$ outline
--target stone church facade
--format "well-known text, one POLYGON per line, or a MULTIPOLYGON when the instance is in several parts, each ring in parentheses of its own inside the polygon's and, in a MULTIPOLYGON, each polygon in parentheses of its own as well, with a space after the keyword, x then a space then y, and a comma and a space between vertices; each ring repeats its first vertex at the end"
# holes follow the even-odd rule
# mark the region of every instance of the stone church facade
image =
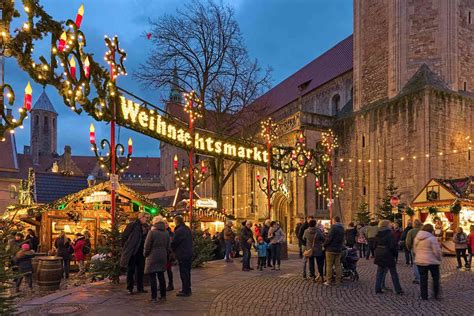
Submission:
MULTIPOLYGON (((474 0, 355 0, 354 5, 354 34, 348 37, 260 97, 255 103, 266 107, 265 116, 271 116, 280 125, 280 134, 276 144, 293 146, 299 129, 304 130, 309 147, 313 147, 320 141, 322 132, 330 128, 336 131, 340 145, 335 157, 335 180, 344 177, 346 189, 335 202, 335 215, 341 215, 346 224, 353 218, 359 204, 364 201, 369 204, 370 211, 374 213, 390 177, 401 192, 401 202, 408 203, 431 178, 457 178, 471 175, 474 168, 474 155, 471 151, 474 124, 474 0)), ((327 206, 323 198, 315 192, 315 176, 300 178, 293 174, 282 174, 285 190, 274 195, 272 217, 282 222, 287 231, 291 231, 298 219, 308 215, 315 215, 319 218, 328 218, 327 206)), ((257 169, 264 175, 264 168, 242 164, 226 184, 224 195, 224 208, 238 218, 262 221, 268 216, 266 199, 255 180, 257 169)), ((211 197, 211 185, 207 182, 199 188, 202 196, 211 197)), ((170 157, 171 145, 162 145, 162 157, 170 157)), ((185 159, 185 152, 172 151, 180 154, 181 159, 185 159)), ((172 171, 167 185, 172 187, 172 171)), ((162 165, 163 174, 171 167, 162 165)))

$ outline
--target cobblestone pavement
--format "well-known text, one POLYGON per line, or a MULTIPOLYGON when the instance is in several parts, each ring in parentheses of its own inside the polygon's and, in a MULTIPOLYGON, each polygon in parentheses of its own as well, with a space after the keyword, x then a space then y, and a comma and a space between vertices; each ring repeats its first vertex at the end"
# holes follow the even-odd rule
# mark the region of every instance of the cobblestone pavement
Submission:
MULTIPOLYGON (((227 264, 221 261, 209 263, 205 268, 193 270, 193 296, 189 298, 178 298, 172 292, 168 297, 168 301, 162 305, 149 303, 149 294, 143 294, 130 296, 126 294, 123 283, 117 286, 102 282, 89 284, 23 303, 20 310, 23 315, 193 315, 315 315, 319 314, 344 315, 365 315, 379 313, 390 315, 443 315, 472 315, 472 299, 474 295, 474 272, 456 271, 454 257, 444 257, 442 268, 442 300, 419 301, 419 287, 411 283, 412 269, 399 263, 398 269, 405 295, 399 296, 391 292, 380 295, 374 294, 375 266, 371 261, 360 259, 358 269, 361 278, 357 282, 348 281, 339 287, 333 286, 327 287, 301 278, 302 261, 292 255, 290 260, 282 262, 282 271, 242 272, 237 261, 233 264, 227 264)), ((393 288, 390 278, 387 276, 387 285, 393 288)), ((175 286, 180 282, 177 272, 175 286)))

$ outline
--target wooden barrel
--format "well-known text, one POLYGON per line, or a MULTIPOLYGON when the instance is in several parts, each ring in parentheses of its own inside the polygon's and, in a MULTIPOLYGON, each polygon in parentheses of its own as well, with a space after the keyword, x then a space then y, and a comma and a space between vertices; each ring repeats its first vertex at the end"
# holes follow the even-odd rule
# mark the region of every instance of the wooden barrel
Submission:
POLYGON ((63 273, 62 262, 62 258, 53 256, 46 256, 44 257, 38 257, 37 283, 40 289, 46 291, 54 291, 59 289, 63 273))
POLYGON ((32 258, 33 274, 35 275, 37 274, 39 261, 39 257, 42 257, 47 256, 47 253, 35 253, 33 260, 32 258))

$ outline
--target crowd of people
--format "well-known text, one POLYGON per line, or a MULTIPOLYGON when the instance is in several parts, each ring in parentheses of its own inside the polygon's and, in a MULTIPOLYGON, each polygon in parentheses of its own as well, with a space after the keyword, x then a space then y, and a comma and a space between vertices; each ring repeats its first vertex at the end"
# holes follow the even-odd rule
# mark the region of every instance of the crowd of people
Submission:
POLYGON ((255 249, 258 257, 257 262, 257 269, 262 270, 267 267, 273 270, 280 270, 282 251, 282 246, 285 240, 286 235, 281 226, 278 222, 267 219, 263 225, 258 224, 254 224, 249 220, 243 222, 239 232, 234 231, 234 222, 228 219, 224 228, 215 238, 217 247, 215 259, 219 259, 219 255, 222 249, 225 262, 229 263, 233 262, 232 258, 240 257, 240 252, 242 249, 242 271, 248 272, 255 269, 251 266, 252 249, 255 249))
MULTIPOLYGON (((377 268, 375 282, 375 293, 382 294, 390 289, 385 284, 386 275, 390 273, 395 292, 400 295, 404 293, 398 274, 397 267, 400 251, 404 254, 405 264, 413 269, 413 283, 420 286, 420 298, 424 300, 428 299, 428 280, 431 273, 434 299, 440 298, 440 267, 442 260, 441 246, 435 235, 435 228, 430 224, 422 224, 419 220, 409 221, 403 229, 399 223, 386 220, 372 221, 367 225, 360 223, 349 223, 345 229, 339 217, 333 218, 333 224, 329 227, 325 227, 312 216, 308 216, 305 220, 297 224, 294 232, 298 240, 300 258, 304 258, 303 263, 303 278, 328 286, 341 284, 346 274, 343 270, 348 257, 352 259, 353 264, 351 269, 357 274, 355 264, 359 258, 372 259, 377 268)), ((149 276, 151 291, 151 301, 156 302, 166 301, 166 293, 174 290, 172 264, 177 261, 183 289, 175 295, 187 297, 191 295, 191 269, 193 254, 193 239, 191 229, 185 225, 183 217, 178 216, 174 218, 176 229, 172 230, 166 219, 161 216, 155 216, 149 225, 150 215, 144 212, 139 214, 136 220, 129 223, 122 234, 122 252, 119 265, 127 270, 127 289, 129 294, 146 293, 144 285, 144 275, 149 276)), ((216 257, 219 258, 221 251, 224 261, 230 263, 242 253, 242 271, 248 272, 254 270, 251 259, 253 248, 257 255, 257 270, 261 271, 267 268, 278 271, 281 267, 282 249, 286 235, 279 223, 268 219, 262 225, 254 224, 249 220, 242 222, 240 229, 234 229, 234 223, 231 219, 226 222, 223 230, 211 238, 216 244, 216 257)), ((6 249, 11 259, 11 263, 18 275, 15 279, 16 291, 20 290, 23 279, 27 279, 27 285, 32 289, 33 273, 32 260, 39 247, 39 240, 32 229, 28 229, 25 235, 20 232, 11 234, 8 239, 6 249)), ((79 275, 85 275, 85 261, 91 251, 90 235, 88 231, 75 234, 74 240, 69 239, 63 231, 56 240, 51 253, 63 259, 63 278, 69 278, 71 258, 79 264, 79 275)), ((458 269, 470 270, 474 245, 474 224, 467 235, 459 226, 453 238, 458 269)))
POLYGON ((191 296, 191 272, 193 248, 191 229, 185 225, 183 217, 179 216, 174 217, 175 227, 173 232, 166 219, 161 216, 154 216, 151 227, 148 223, 150 217, 148 213, 144 212, 139 214, 137 219, 127 225, 122 235, 123 247, 119 265, 127 270, 127 289, 129 294, 140 293, 148 293, 144 286, 144 275, 149 276, 151 291, 151 302, 166 302, 166 292, 174 290, 172 266, 173 261, 178 261, 182 289, 175 295, 185 297, 191 296), (168 285, 166 285, 165 272, 168 279, 168 285), (160 294, 158 298, 158 288, 160 294))
MULTIPOLYGON (((340 223, 339 218, 334 218, 334 222, 329 231, 325 231, 323 226, 315 221, 313 217, 309 216, 304 223, 297 225, 295 232, 298 237, 300 252, 300 257, 304 257, 303 277, 306 278, 306 265, 309 261, 310 278, 329 286, 335 277, 335 284, 340 284, 342 280, 341 267, 341 253, 346 249, 353 249, 357 251, 360 258, 373 259, 377 269, 375 283, 375 293, 381 294, 388 290, 385 284, 386 275, 390 273, 395 292, 400 295, 404 293, 398 276, 397 267, 399 253, 403 251, 405 255, 405 265, 413 267, 413 284, 420 284, 420 297, 423 301, 428 299, 428 274, 430 273, 433 280, 433 291, 435 300, 440 297, 440 267, 442 259, 441 245, 435 236, 433 225, 428 223, 424 225, 417 219, 413 222, 409 221, 403 230, 399 223, 386 220, 377 221, 373 220, 367 225, 350 223, 345 230, 340 223), (315 274, 314 261, 316 261, 318 268, 318 275, 315 274)), ((458 227, 453 239, 455 245, 458 269, 464 268, 470 270, 474 245, 474 224, 469 234, 464 233, 461 227, 458 227)))

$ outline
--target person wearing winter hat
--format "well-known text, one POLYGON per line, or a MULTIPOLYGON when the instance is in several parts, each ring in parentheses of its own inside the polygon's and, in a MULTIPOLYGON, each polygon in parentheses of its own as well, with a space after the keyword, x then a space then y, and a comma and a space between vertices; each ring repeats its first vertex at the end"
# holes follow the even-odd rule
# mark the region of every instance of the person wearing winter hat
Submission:
POLYGON ((32 263, 32 259, 34 256, 34 251, 30 250, 30 246, 27 242, 21 245, 21 248, 16 254, 13 261, 18 266, 19 278, 15 279, 16 291, 19 292, 23 277, 27 278, 28 285, 31 290, 33 282, 32 278, 33 268, 32 263))
POLYGON ((420 274, 420 284, 421 300, 428 300, 428 271, 430 272, 433 280, 433 290, 435 299, 439 299, 440 287, 440 266, 442 258, 442 254, 440 246, 434 234, 434 227, 430 224, 425 224, 417 234, 413 243, 413 250, 415 254, 415 263, 420 274))

